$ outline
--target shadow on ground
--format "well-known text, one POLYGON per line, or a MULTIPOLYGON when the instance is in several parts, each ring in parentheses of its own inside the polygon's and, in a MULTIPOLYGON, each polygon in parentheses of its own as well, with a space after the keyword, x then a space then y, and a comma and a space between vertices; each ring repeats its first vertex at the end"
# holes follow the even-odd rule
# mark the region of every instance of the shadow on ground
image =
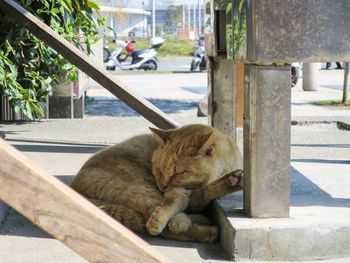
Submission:
POLYGON ((82 153, 87 154, 91 153, 92 154, 107 147, 109 145, 99 144, 88 144, 70 143, 66 143, 50 141, 47 142, 31 140, 9 139, 6 141, 10 141, 16 149, 22 152, 32 152, 55 153, 82 153))
MULTIPOLYGON (((86 105, 85 110, 85 114, 89 116, 123 116, 127 117, 134 116, 141 116, 123 102, 119 100, 92 100, 86 105)), ((169 100, 153 99, 148 100, 165 113, 170 114, 176 113, 180 111, 187 110, 195 109, 198 105, 198 101, 189 100, 169 100)))
MULTIPOLYGON (((291 206, 315 206, 338 207, 350 207, 350 199, 344 198, 334 198, 328 193, 322 189, 316 184, 310 180, 297 170, 291 166, 292 171, 291 182, 291 206)), ((314 160, 305 159, 307 160, 299 160, 300 161, 310 162, 314 160)), ((294 162, 298 160, 291 160, 294 162)))
MULTIPOLYGON (((210 244, 193 242, 184 242, 173 240, 168 240, 166 239, 147 236, 141 237, 153 246, 166 247, 170 249, 174 250, 172 254, 176 254, 177 253, 175 248, 183 248, 192 249, 196 251, 200 257, 204 260, 226 260, 230 259, 225 255, 225 253, 223 249, 219 243, 210 244)), ((176 259, 176 256, 171 257, 176 259)), ((182 261, 180 258, 178 262, 182 261)))
MULTIPOLYGON (((210 244, 191 242, 183 242, 174 240, 170 240, 149 236, 144 235, 140 237, 144 240, 154 246, 166 247, 170 254, 173 254, 173 257, 176 258, 176 248, 184 248, 193 250, 192 253, 197 254, 204 260, 227 260, 225 253, 219 243, 210 244)), ((0 235, 18 236, 34 238, 40 238, 49 239, 53 238, 53 237, 32 223, 26 218, 13 209, 10 209, 7 214, 6 218, 0 228, 0 235)), ((74 176, 72 175, 60 175, 55 176, 66 184, 70 184, 74 176)))
MULTIPOLYGON (((308 206, 340 207, 350 207, 350 199, 344 198, 334 198, 328 193, 322 189, 316 184, 310 180, 291 165, 291 206, 297 207, 308 206)), ((243 206, 243 192, 237 192, 220 200, 220 204, 228 211, 232 211, 232 209, 241 209, 243 206)), ((316 161, 314 160, 306 159, 299 160, 290 160, 294 162, 298 161, 307 162, 316 161)), ((246 217, 243 213, 241 217, 246 217)), ((339 160, 334 160, 337 162, 339 160)), ((315 160, 318 161, 322 160, 315 160)))

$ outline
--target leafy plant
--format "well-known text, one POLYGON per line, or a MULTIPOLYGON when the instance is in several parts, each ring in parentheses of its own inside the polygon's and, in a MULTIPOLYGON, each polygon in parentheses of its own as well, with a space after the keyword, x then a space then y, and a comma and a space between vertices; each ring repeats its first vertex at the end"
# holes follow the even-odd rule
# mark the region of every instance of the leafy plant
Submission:
MULTIPOLYGON (((23 26, 9 16, 0 11, 0 90, 2 94, 8 97, 11 105, 16 112, 21 112, 31 119, 39 118, 44 116, 45 103, 47 98, 51 93, 53 83, 57 82, 63 74, 72 81, 77 81, 77 68, 71 64, 59 54, 30 32, 23 26)), ((100 27, 104 26, 105 22, 104 18, 93 18, 93 11, 98 11, 99 8, 97 4, 91 0, 39 0, 35 1, 27 0, 18 0, 17 2, 48 25, 62 36, 82 50, 89 54, 92 53, 91 45, 99 39, 99 33, 100 27)))

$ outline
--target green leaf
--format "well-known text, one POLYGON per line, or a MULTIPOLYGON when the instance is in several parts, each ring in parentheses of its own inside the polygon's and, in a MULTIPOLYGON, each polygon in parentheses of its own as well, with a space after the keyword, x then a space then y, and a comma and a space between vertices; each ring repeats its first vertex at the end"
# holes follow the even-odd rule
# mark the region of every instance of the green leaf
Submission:
POLYGON ((31 102, 27 101, 25 103, 25 113, 28 118, 32 120, 34 119, 33 117, 31 104, 29 103, 31 102))
POLYGON ((73 66, 69 63, 65 64, 62 66, 63 71, 64 70, 70 70, 72 67, 73 66))
POLYGON ((51 13, 56 14, 60 13, 60 10, 57 8, 53 8, 52 10, 51 8, 51 13))
POLYGON ((89 7, 97 11, 100 9, 98 4, 91 0, 88 0, 87 3, 88 7, 89 7))
POLYGON ((36 103, 31 103, 32 108, 34 112, 37 117, 43 117, 45 116, 44 113, 43 109, 39 108, 38 105, 34 104, 36 103))
POLYGON ((62 0, 61 3, 68 11, 72 12, 73 10, 72 4, 70 0, 62 0))

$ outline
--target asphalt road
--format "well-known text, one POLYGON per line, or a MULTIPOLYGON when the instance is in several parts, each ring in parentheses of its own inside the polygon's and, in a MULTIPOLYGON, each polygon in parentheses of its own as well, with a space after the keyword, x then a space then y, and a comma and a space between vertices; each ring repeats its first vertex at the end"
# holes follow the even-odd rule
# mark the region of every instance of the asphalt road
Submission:
MULTIPOLYGON (((323 87, 341 90, 343 89, 344 70, 340 70, 334 69, 336 63, 332 63, 332 66, 330 70, 325 70, 325 63, 321 63, 321 69, 319 72, 319 85, 323 87)), ((193 57, 162 57, 158 59, 160 60, 158 72, 164 71, 183 72, 190 72, 190 65, 193 57)), ((302 79, 299 80, 302 82, 302 79)))
MULTIPOLYGON (((158 57, 159 63, 157 72, 165 72, 163 71, 172 72, 190 72, 190 64, 191 66, 192 57, 158 57)), ((121 70, 117 68, 115 72, 117 72, 117 74, 121 73, 125 73, 127 74, 136 71, 137 73, 137 70, 129 71, 131 70, 121 70)), ((106 67, 106 63, 105 62, 104 67, 106 67)))
POLYGON ((184 71, 190 71, 190 66, 192 59, 192 57, 160 57, 159 60, 159 66, 158 70, 161 71, 175 71, 179 72, 184 71))
POLYGON ((320 86, 330 88, 332 89, 343 90, 344 70, 337 70, 333 69, 329 70, 324 70, 324 69, 319 71, 319 82, 320 86))

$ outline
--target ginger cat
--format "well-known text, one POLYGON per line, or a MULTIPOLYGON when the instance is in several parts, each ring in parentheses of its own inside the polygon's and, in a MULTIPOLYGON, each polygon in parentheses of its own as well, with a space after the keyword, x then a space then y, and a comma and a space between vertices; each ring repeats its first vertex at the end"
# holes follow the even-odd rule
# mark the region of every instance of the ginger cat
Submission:
POLYGON ((151 128, 153 135, 149 134, 137 136, 98 152, 85 163, 71 184, 72 188, 86 197, 110 215, 130 229, 140 233, 148 233, 178 240, 206 242, 214 242, 218 235, 218 228, 210 225, 210 221, 205 217, 194 213, 200 212, 210 201, 234 191, 242 189, 241 170, 222 177, 227 173, 242 168, 242 159, 239 149, 230 138, 214 128, 204 125, 189 125, 181 128, 170 130, 160 130, 151 128))

